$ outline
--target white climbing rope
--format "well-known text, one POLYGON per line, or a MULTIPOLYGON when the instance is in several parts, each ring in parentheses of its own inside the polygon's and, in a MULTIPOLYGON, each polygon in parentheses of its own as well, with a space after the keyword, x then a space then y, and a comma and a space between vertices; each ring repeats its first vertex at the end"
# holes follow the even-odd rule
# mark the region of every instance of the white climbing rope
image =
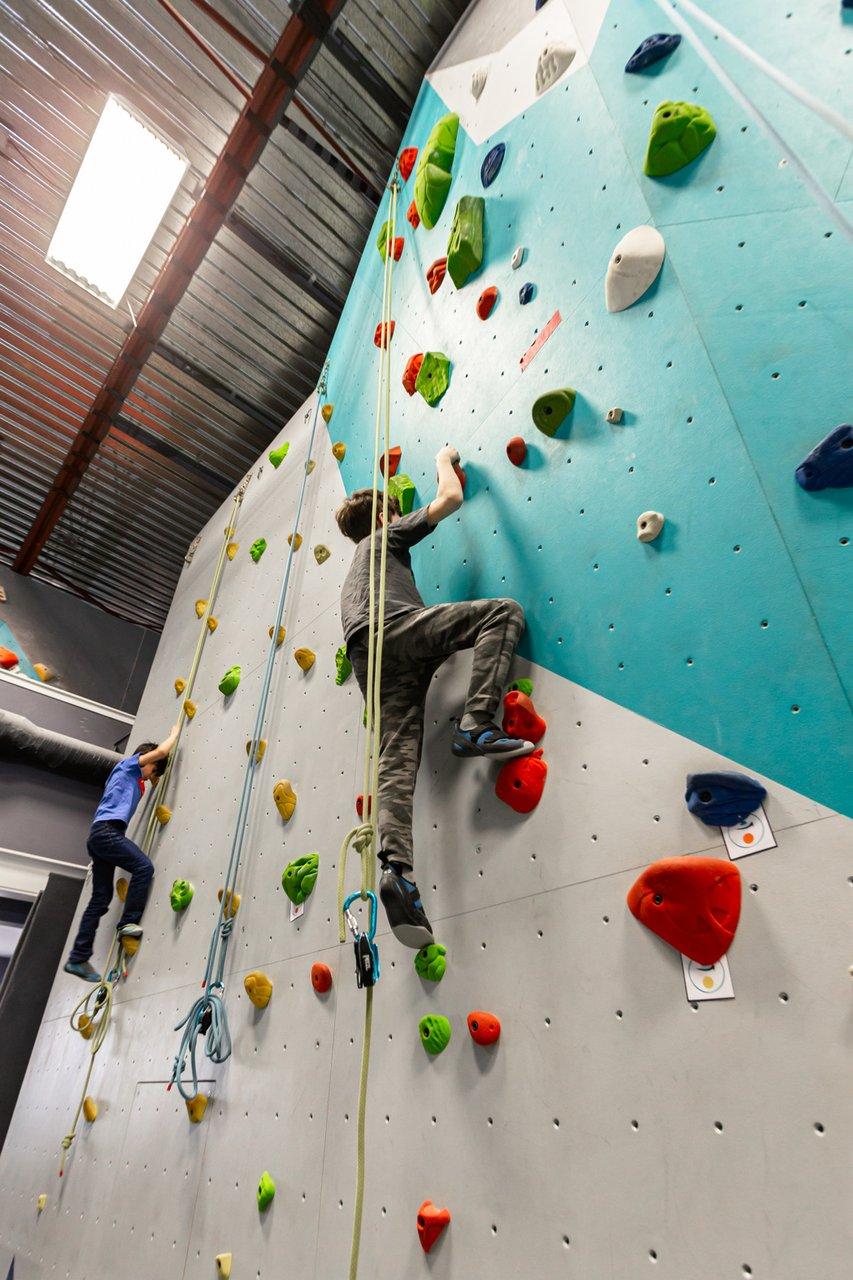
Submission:
MULTIPOLYGON (((658 6, 681 32, 730 95, 771 138, 787 160, 797 171, 818 205, 844 234, 853 240, 853 224, 824 188, 799 154, 789 145, 762 111, 735 82, 706 47, 689 23, 668 0, 654 0, 658 6)), ((685 7, 693 9, 689 2, 685 7)))

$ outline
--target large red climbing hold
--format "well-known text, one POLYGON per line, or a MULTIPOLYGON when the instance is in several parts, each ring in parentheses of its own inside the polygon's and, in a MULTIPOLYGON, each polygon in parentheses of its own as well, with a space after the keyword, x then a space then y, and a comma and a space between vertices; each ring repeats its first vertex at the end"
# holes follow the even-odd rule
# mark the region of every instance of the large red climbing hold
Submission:
POLYGON ((417 379, 424 357, 424 353, 417 353, 409 358, 402 377, 402 384, 408 395, 412 396, 415 392, 417 379))
POLYGON ((419 1208, 417 1218, 417 1229, 421 1245, 425 1253, 429 1253, 435 1243, 449 1224, 451 1220, 451 1214, 447 1208, 439 1209, 429 1200, 425 1200, 419 1208))
POLYGON ((473 1010, 467 1017, 468 1030, 475 1043, 482 1046, 488 1046, 493 1044, 499 1039, 501 1032, 501 1024, 499 1019, 493 1014, 487 1011, 479 1010, 473 1010))
POLYGON ((739 919, 741 900, 741 878, 737 867, 725 860, 704 856, 685 856, 662 859, 650 865, 633 884, 627 895, 627 903, 633 915, 652 932, 698 964, 713 965, 726 953, 734 938, 739 919))
POLYGON ((427 271, 426 276, 428 284, 431 294, 435 294, 440 287, 445 277, 447 266, 447 257, 442 257, 433 262, 427 271))
POLYGON ((478 299, 476 306, 477 315, 482 320, 486 320, 490 315, 494 307, 498 297, 498 290, 496 286, 490 286, 482 292, 478 299))
POLYGON ((418 153, 418 149, 414 147, 408 147, 401 151, 399 158, 399 165, 400 173, 404 181, 408 180, 414 167, 418 153))
POLYGON ((385 327, 382 321, 376 327, 374 338, 374 345, 377 347, 386 347, 393 338, 395 327, 395 321, 391 320, 388 324, 387 338, 384 331, 385 327))
MULTIPOLYGON (((388 478, 393 477, 397 472, 401 458, 402 450, 401 446, 394 446, 389 448, 388 453, 388 478)), ((385 456, 384 453, 380 459, 380 471, 385 477, 385 456)))
POLYGON ((510 690, 504 697, 503 729, 512 737, 527 740, 535 744, 541 740, 547 728, 546 722, 537 713, 530 697, 520 690, 510 690))
POLYGON ((506 447, 507 456, 513 465, 518 466, 522 465, 526 457, 527 450, 526 443, 522 437, 517 436, 510 439, 506 447))
POLYGON ((413 229, 417 229, 420 224, 420 219, 414 199, 408 208, 406 216, 413 229))
POLYGON ((315 962, 311 968, 311 979, 312 985, 315 991, 320 994, 324 994, 330 990, 333 984, 333 978, 331 969, 325 963, 319 962, 315 962))
POLYGON ((548 767, 542 758, 543 751, 541 747, 530 755, 511 760, 503 765, 498 774, 495 789, 496 796, 518 813, 527 813, 533 810, 540 801, 544 788, 548 767))

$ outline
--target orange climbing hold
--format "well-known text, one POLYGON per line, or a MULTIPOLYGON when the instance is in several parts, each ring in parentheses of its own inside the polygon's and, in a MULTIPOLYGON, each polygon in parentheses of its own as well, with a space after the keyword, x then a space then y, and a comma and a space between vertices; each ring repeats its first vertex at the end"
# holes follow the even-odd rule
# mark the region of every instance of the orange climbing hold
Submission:
MULTIPOLYGON (((388 478, 393 477, 397 472, 401 460, 402 450, 400 446, 393 446, 388 451, 388 478)), ((380 459, 380 473, 385 477, 385 457, 384 453, 380 459)))
POLYGON ((410 205, 406 215, 407 219, 413 228, 416 229, 420 224, 420 217, 418 213, 415 201, 413 200, 410 205))
POLYGON ((741 906, 741 878, 737 867, 726 860, 704 856, 664 858, 650 865, 633 884, 627 895, 627 903, 633 915, 653 933, 700 965, 713 965, 725 954, 733 941, 738 924, 741 906))
POLYGON ((424 353, 417 353, 409 358, 402 377, 402 384, 408 395, 412 396, 415 394, 417 378, 424 358, 424 353))
POLYGON ((498 290, 496 286, 490 286, 482 292, 478 299, 476 306, 477 315, 482 320, 486 320, 490 315, 496 303, 498 296, 498 290))
POLYGON ((475 1043, 482 1046, 488 1046, 493 1044, 499 1039, 501 1032, 501 1024, 499 1019, 492 1013, 480 1010, 473 1010, 467 1017, 468 1030, 475 1043))
MULTIPOLYGON (((363 794, 359 793, 356 799, 356 808, 357 816, 363 820, 364 800, 363 794)), ((368 815, 372 814, 372 804, 369 800, 368 807, 368 815)))
POLYGON ((436 1242, 451 1221, 450 1211, 446 1208, 438 1209, 431 1200, 426 1200, 420 1206, 417 1217, 417 1229, 422 1248, 425 1253, 429 1253, 436 1242))
POLYGON ((426 276, 428 284, 431 294, 435 294, 438 290, 443 282, 446 274, 447 266, 447 257, 442 257, 433 262, 427 271, 426 276))
POLYGON ((414 167, 418 153, 418 149, 414 147, 407 147, 400 153, 399 160, 399 165, 400 173, 404 181, 408 180, 414 167))
POLYGON ((503 728, 510 736, 530 741, 535 744, 543 737, 547 727, 546 722, 537 713, 531 698, 520 690, 510 690, 504 697, 504 704, 503 728))
POLYGON ((391 320, 388 324, 387 329, 387 338, 385 332, 385 326, 383 322, 377 324, 374 336, 374 345, 377 347, 387 348, 393 338, 395 327, 395 321, 391 320))
POLYGON ((499 771, 495 788, 497 797, 518 813, 528 813, 537 806, 543 793, 548 767, 542 758, 543 752, 541 747, 530 755, 511 760, 504 764, 499 771))
POLYGON ((527 451, 526 443, 522 437, 517 436, 510 439, 506 447, 507 456, 513 465, 517 466, 521 466, 525 460, 527 451))
POLYGON ((311 979, 312 985, 315 991, 320 994, 324 994, 330 990, 333 984, 333 977, 331 969, 325 963, 319 962, 315 962, 311 968, 311 979))

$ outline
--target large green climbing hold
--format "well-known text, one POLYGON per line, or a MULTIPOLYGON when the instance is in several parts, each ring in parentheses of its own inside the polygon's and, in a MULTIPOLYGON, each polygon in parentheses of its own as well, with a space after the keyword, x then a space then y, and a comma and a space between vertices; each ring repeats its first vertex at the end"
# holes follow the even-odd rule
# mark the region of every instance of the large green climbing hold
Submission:
POLYGON ((443 977, 446 970, 446 947, 440 944, 433 943, 420 949, 414 956, 414 966, 416 971, 421 978, 438 983, 443 977))
POLYGON ((409 514, 413 508, 416 489, 411 477, 404 473, 398 473, 389 479, 387 486, 389 495, 396 498, 399 504, 402 515, 409 514))
POLYGON ((459 124, 459 118, 454 112, 442 117, 434 127, 420 155, 417 166, 414 191, 414 201, 417 212, 425 228, 430 229, 435 226, 442 212, 449 193, 459 124))
POLYGON ((457 203, 448 245, 447 262, 447 271, 457 288, 462 288, 467 281, 482 265, 484 248, 484 220, 485 200, 478 196, 463 196, 457 203))
POLYGON ((170 893, 170 904, 174 912, 182 912, 188 907, 194 895, 194 887, 191 882, 185 879, 176 879, 173 883, 170 893))
POLYGON ((447 356, 440 352, 425 352, 415 385, 416 389, 430 406, 434 407, 441 399, 448 389, 450 377, 450 362, 447 356))
POLYGON ((250 548, 250 556, 256 564, 260 559, 267 547, 267 543, 265 538, 259 538, 254 541, 250 548))
POLYGON ((277 469, 288 453, 290 446, 290 442, 285 442, 277 448, 270 451, 268 455, 270 463, 277 469))
POLYGON ((276 1185, 270 1174, 264 1170, 259 1180, 257 1191, 257 1198, 258 1208, 261 1212, 265 1211, 274 1198, 276 1191, 276 1185))
POLYGON ((226 671, 219 684, 218 689, 226 696, 231 695, 239 685, 241 677, 241 669, 240 665, 234 665, 226 671))
POLYGON ((696 159, 713 141, 716 135, 716 126, 710 114, 704 107, 695 103, 664 101, 657 107, 652 122, 644 163, 644 172, 650 177, 664 177, 676 172, 696 159))
POLYGON ((447 1046, 451 1039, 452 1029, 449 1019, 442 1015, 429 1014, 420 1019, 419 1030, 421 1041, 426 1051, 433 1056, 440 1054, 447 1046))
POLYGON ((309 853, 298 858, 288 864, 282 875, 282 886, 289 899, 296 905, 302 904, 311 894, 315 886, 318 874, 319 858, 319 853, 309 853))
POLYGON ((555 436, 564 420, 571 412, 575 403, 576 394, 573 388, 567 387, 545 393, 538 398, 533 405, 532 414, 533 420, 537 428, 549 437, 555 436))
POLYGON ((336 685, 341 686, 351 674, 353 669, 352 664, 347 656, 346 645, 341 645, 336 652, 335 658, 336 672, 336 685))
POLYGON ((528 697, 532 697, 533 691, 533 682, 527 678, 520 678, 509 685, 509 691, 518 691, 524 694, 528 697))

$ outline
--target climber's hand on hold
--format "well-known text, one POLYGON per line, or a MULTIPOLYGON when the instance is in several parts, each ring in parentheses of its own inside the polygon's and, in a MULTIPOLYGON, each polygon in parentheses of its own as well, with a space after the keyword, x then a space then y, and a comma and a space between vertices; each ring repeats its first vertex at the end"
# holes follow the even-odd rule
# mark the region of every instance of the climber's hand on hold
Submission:
POLYGON ((458 452, 452 445, 441 448, 436 456, 437 476, 437 496, 429 505, 429 521, 434 526, 443 519, 452 514, 461 506, 463 498, 462 487, 454 468, 460 458, 458 452))

